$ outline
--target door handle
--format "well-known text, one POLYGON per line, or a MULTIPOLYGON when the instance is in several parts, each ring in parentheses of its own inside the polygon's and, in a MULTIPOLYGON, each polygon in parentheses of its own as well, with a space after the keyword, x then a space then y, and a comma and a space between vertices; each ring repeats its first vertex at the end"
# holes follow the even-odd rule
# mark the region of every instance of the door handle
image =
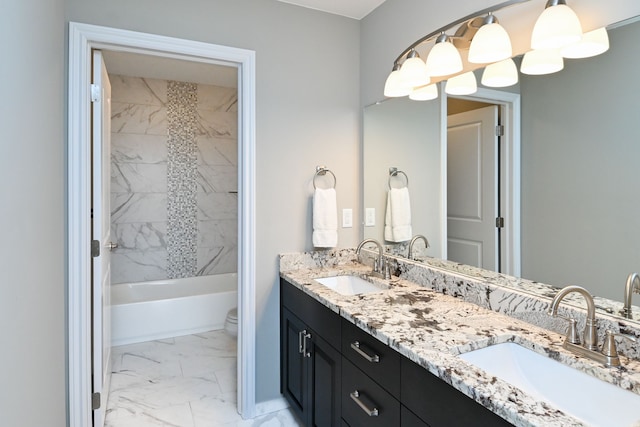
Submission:
POLYGON ((117 248, 118 248, 118 244, 114 242, 110 242, 106 245, 109 250, 112 251, 117 248))

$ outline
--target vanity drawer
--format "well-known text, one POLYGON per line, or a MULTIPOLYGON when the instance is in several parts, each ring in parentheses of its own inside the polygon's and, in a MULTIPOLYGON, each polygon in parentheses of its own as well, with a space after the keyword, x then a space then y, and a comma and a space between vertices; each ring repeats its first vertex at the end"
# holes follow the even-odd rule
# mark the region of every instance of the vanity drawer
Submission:
POLYGON ((342 371, 343 375, 341 403, 343 420, 351 427, 387 427, 400 425, 400 403, 394 397, 361 371, 343 356, 342 363, 342 371))
POLYGON ((341 351, 350 361, 383 387, 394 396, 399 396, 400 392, 400 354, 367 333, 349 321, 342 319, 342 340, 341 351))

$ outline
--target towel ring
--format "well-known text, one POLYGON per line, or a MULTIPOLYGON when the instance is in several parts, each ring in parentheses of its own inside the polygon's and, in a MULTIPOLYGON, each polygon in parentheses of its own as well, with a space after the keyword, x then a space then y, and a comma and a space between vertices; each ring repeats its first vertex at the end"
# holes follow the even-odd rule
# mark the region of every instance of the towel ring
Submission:
POLYGON ((316 168, 316 172, 313 179, 313 185, 314 189, 317 189, 316 182, 316 178, 319 176, 324 176, 328 173, 332 176, 334 181, 333 186, 328 188, 335 188, 337 183, 337 179, 334 173, 325 167, 323 166, 317 166, 316 168))
MULTIPOLYGON (((389 174, 388 185, 390 190, 392 188, 391 183, 392 177, 395 177, 401 174, 404 176, 405 180, 405 187, 408 187, 409 182, 408 177, 405 172, 399 170, 395 167, 390 167, 389 170, 389 174)), ((398 188, 402 188, 404 187, 400 187, 398 188)))

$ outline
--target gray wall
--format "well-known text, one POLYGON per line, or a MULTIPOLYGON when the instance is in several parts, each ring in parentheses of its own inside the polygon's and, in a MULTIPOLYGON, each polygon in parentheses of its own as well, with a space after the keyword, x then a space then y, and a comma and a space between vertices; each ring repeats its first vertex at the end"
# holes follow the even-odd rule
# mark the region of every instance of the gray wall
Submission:
POLYGON ((4 426, 43 426, 60 427, 66 425, 65 392, 65 275, 64 123, 64 36, 62 0, 31 0, 27 2, 3 1, 0 16, 1 57, 0 76, 2 99, 0 114, 1 143, 0 166, 0 220, 3 242, 0 248, 0 321, 2 328, 2 349, 0 353, 0 423, 4 426))
MULTIPOLYGON (((277 346, 279 331, 278 253, 312 249, 311 236, 310 196, 312 191, 311 181, 317 165, 327 165, 338 177, 338 208, 354 208, 354 218, 360 218, 358 184, 360 173, 358 165, 359 125, 359 22, 270 0, 195 0, 188 2, 145 0, 136 1, 118 0, 103 2, 80 0, 66 0, 66 20, 115 27, 256 50, 257 126, 256 132, 257 182, 256 312, 257 318, 257 402, 279 397, 279 351, 277 346)), ((344 247, 356 246, 360 231, 357 227, 339 230, 339 246, 344 247)))

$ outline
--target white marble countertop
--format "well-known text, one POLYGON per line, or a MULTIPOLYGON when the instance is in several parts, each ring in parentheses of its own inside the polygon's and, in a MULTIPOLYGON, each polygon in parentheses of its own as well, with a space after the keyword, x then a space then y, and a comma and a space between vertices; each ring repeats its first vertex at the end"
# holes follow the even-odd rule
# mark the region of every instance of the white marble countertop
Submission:
POLYGON ((280 273, 282 277, 324 305, 415 362, 508 421, 518 426, 581 426, 581 422, 557 409, 528 395, 517 388, 456 357, 460 353, 502 342, 514 342, 608 382, 640 394, 640 362, 622 357, 623 369, 607 368, 586 358, 579 358, 561 347, 565 336, 531 324, 396 277, 389 281, 390 289, 368 294, 350 296, 340 295, 312 279, 344 274, 366 275, 372 268, 353 261, 337 260, 319 267, 300 264, 280 273))

